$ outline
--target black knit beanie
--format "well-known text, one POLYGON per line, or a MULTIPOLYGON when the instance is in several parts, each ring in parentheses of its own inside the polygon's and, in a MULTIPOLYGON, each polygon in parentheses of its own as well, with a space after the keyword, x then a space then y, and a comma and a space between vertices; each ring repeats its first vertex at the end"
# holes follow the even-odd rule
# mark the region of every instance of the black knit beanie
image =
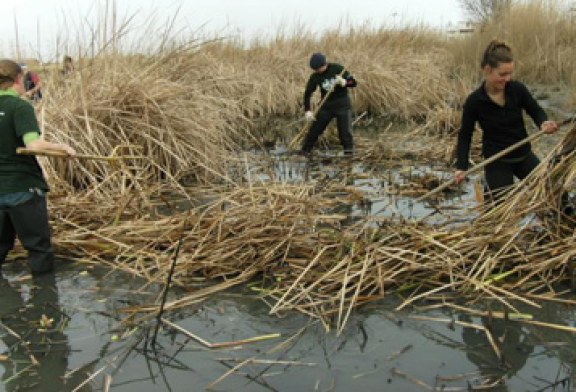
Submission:
POLYGON ((326 56, 323 54, 318 52, 313 54, 312 55, 310 59, 310 67, 315 70, 319 69, 320 68, 326 64, 326 56))

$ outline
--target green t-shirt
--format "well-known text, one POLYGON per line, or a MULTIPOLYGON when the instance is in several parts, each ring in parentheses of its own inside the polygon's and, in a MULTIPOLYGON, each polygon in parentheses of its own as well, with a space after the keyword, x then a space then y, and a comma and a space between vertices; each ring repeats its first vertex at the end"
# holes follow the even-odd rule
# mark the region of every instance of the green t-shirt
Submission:
POLYGON ((24 147, 23 136, 28 133, 33 132, 41 133, 33 106, 28 102, 18 97, 17 91, 11 90, 0 90, 0 194, 24 192, 32 188, 38 188, 45 191, 49 190, 41 168, 34 156, 18 155, 15 150, 19 147, 24 147))

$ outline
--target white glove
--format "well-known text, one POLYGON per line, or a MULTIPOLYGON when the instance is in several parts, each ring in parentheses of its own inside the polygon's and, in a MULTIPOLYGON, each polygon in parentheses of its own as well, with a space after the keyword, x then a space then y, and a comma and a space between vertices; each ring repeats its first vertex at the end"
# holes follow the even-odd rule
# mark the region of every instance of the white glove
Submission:
POLYGON ((347 81, 340 75, 336 75, 335 80, 336 85, 340 85, 342 87, 346 87, 347 81))
POLYGON ((305 119, 310 122, 315 121, 315 119, 314 115, 312 111, 306 111, 305 114, 305 119))

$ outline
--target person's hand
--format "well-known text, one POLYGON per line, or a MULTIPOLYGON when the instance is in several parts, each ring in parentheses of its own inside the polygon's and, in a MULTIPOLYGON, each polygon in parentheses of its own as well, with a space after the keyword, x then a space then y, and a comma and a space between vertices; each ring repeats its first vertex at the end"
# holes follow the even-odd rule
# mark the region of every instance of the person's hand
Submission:
POLYGON ((466 177, 465 172, 466 171, 460 170, 456 170, 454 176, 455 183, 458 184, 462 183, 466 177))
POLYGON ((540 129, 545 132, 543 133, 551 134, 557 131, 558 129, 558 124, 554 121, 547 120, 549 121, 545 121, 542 123, 540 129))
POLYGON ((335 79, 335 83, 340 86, 342 87, 346 87, 347 81, 340 75, 336 75, 335 79))
POLYGON ((315 121, 315 119, 314 115, 312 111, 306 111, 305 114, 305 120, 310 122, 315 121))

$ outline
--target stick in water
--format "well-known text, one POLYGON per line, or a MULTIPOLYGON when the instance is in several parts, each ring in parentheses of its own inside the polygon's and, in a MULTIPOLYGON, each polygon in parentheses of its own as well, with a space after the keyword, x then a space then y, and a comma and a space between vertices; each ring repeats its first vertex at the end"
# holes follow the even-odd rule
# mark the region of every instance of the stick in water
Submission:
POLYGON ((157 321, 156 325, 152 339, 152 347, 156 346, 155 345, 156 339, 161 321, 163 312, 171 282, 180 250, 183 238, 181 236, 178 242, 174 255, 172 262, 166 281, 163 293, 162 298, 157 316, 157 321))

